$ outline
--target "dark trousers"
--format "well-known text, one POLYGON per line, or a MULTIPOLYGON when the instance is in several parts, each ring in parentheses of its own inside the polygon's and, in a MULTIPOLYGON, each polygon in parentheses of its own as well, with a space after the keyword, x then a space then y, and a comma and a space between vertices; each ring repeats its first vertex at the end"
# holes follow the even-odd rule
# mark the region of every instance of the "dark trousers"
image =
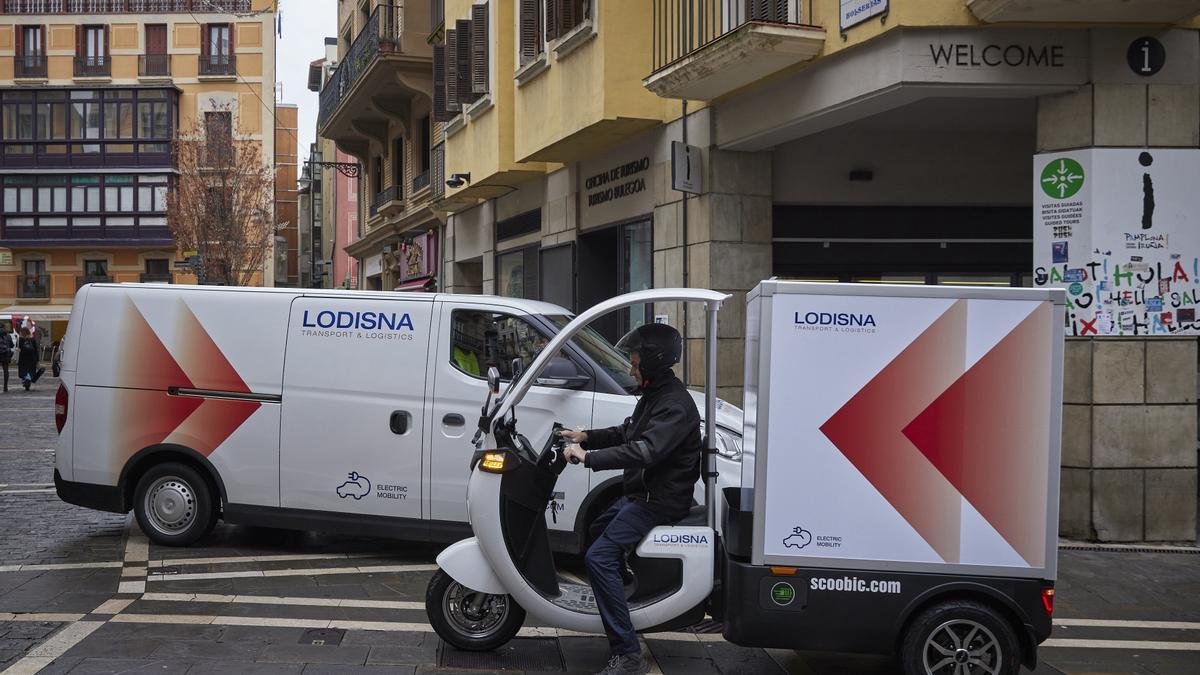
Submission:
POLYGON ((9 381, 9 369, 10 361, 1 361, 0 365, 2 365, 3 371, 3 390, 7 392, 9 381))
POLYGON ((600 533, 586 553, 585 559, 593 591, 610 645, 611 654, 618 655, 640 653, 641 648, 630 618, 621 572, 627 556, 653 528, 669 523, 643 502, 622 497, 592 523, 589 529, 593 535, 600 533))

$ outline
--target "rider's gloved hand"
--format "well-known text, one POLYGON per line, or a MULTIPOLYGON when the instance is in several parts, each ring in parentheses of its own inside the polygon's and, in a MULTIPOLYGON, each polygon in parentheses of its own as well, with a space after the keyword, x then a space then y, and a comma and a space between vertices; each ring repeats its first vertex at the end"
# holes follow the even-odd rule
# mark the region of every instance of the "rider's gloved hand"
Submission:
POLYGON ((566 429, 561 429, 559 433, 561 437, 572 443, 578 444, 586 442, 588 437, 586 432, 566 429))
POLYGON ((586 454, 586 451, 582 447, 575 443, 574 443, 564 451, 564 455, 567 460, 573 464, 579 464, 584 462, 586 454))

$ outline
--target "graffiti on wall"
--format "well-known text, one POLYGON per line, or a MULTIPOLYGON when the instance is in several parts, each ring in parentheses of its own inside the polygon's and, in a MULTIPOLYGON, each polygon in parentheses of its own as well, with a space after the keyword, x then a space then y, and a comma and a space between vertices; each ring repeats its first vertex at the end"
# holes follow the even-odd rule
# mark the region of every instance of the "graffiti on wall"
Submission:
POLYGON ((1200 194, 1193 182, 1200 173, 1200 151, 1175 149, 1092 149, 1039 155, 1034 157, 1034 284, 1040 287, 1059 287, 1067 290, 1066 335, 1074 336, 1200 335, 1200 324, 1196 316, 1200 294, 1200 194))

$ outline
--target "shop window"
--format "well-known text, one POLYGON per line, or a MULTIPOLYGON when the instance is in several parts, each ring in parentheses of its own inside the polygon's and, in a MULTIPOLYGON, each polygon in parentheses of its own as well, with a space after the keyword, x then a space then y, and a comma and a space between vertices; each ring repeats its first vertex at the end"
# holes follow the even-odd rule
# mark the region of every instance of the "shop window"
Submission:
POLYGON ((523 368, 527 368, 546 345, 547 337, 526 320, 509 315, 478 310, 457 310, 452 313, 451 348, 451 364, 461 371, 475 377, 485 377, 488 366, 496 366, 504 379, 512 379, 512 361, 519 358, 523 368))
POLYGON ((539 247, 535 245, 502 253, 496 256, 495 270, 496 276, 496 291, 498 295, 515 298, 540 299, 539 282, 539 247))
MULTIPOLYGON (((644 220, 622 226, 621 238, 622 294, 653 288, 653 238, 652 221, 644 220)), ((623 331, 627 332, 652 320, 652 304, 640 304, 624 309, 623 331)))

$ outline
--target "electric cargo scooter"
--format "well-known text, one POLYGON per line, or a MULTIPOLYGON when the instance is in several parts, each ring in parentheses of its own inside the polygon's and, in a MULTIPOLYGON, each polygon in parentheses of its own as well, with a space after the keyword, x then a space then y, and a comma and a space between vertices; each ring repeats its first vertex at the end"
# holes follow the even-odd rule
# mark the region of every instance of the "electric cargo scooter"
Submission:
MULTIPOLYGON (((492 650, 514 638, 529 614, 543 624, 577 632, 602 634, 603 627, 590 586, 558 573, 549 543, 545 513, 558 477, 568 466, 557 430, 537 449, 517 430, 517 405, 556 351, 596 317, 633 305, 651 302, 702 302, 706 316, 704 501, 680 524, 655 528, 642 540, 630 562, 636 582, 627 588, 631 619, 638 632, 676 630, 699 623, 707 614, 724 623, 724 638, 742 646, 897 654, 906 673, 932 675, 1016 675, 1021 664, 1036 665, 1036 646, 1049 636, 1054 584, 1047 579, 954 574, 930 574, 910 565, 840 568, 825 564, 756 564, 750 551, 756 517, 753 484, 716 494, 714 434, 718 312, 730 296, 702 289, 655 289, 614 297, 582 313, 564 328, 501 396, 498 371, 489 371, 489 391, 480 416, 468 490, 470 522, 475 536, 452 545, 437 557, 438 570, 428 585, 426 605, 431 625, 447 643, 462 650, 492 650)), ((812 533, 797 532, 783 543, 800 550, 812 542, 812 533)), ((758 470, 765 471, 766 453, 760 449, 758 470)))

